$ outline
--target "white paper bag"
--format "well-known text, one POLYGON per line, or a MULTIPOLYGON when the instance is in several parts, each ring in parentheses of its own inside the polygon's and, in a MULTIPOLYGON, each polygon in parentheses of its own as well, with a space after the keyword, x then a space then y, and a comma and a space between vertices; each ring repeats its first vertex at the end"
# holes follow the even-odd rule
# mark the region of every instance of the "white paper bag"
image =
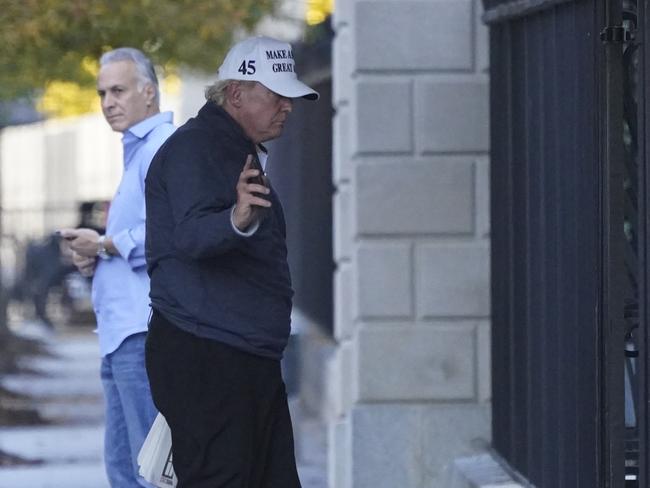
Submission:
POLYGON ((165 419, 162 414, 158 413, 139 453, 137 459, 139 466, 139 474, 147 481, 160 488, 176 487, 177 481, 172 465, 171 438, 171 432, 165 419))

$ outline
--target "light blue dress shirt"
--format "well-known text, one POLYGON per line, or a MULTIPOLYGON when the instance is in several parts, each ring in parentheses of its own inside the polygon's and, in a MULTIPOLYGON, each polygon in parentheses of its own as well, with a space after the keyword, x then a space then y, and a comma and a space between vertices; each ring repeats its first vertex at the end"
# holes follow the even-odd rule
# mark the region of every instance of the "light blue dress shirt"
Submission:
POLYGON ((172 112, 163 112, 141 121, 124 132, 122 139, 124 159, 124 170, 121 181, 109 209, 106 230, 106 235, 111 237, 120 255, 107 260, 98 259, 92 286, 92 299, 97 321, 97 327, 101 355, 105 356, 116 350, 125 338, 133 334, 146 331, 149 314, 149 279, 147 274, 144 249, 145 235, 145 209, 144 182, 151 160, 160 146, 174 131, 172 112))

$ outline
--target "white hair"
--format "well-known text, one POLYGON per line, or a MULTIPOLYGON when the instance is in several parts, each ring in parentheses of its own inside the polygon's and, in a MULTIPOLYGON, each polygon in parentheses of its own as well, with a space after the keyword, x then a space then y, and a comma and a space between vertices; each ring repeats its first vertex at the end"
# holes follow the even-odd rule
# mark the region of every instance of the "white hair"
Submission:
POLYGON ((205 98, 219 106, 223 106, 226 99, 226 90, 231 83, 237 83, 246 86, 256 85, 257 81, 225 79, 227 80, 216 80, 213 84, 206 87, 205 92, 205 98))

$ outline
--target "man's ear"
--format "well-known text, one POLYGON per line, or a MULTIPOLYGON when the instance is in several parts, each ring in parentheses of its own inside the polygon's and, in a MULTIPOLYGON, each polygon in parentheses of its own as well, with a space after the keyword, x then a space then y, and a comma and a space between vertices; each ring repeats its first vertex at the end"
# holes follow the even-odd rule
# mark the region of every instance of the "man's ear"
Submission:
POLYGON ((145 84, 145 85, 143 90, 146 101, 147 107, 154 105, 155 101, 155 97, 156 91, 154 85, 150 83, 145 84))
POLYGON ((226 89, 226 98, 229 104, 233 107, 237 108, 241 107, 242 101, 242 87, 240 83, 236 82, 231 82, 226 89))

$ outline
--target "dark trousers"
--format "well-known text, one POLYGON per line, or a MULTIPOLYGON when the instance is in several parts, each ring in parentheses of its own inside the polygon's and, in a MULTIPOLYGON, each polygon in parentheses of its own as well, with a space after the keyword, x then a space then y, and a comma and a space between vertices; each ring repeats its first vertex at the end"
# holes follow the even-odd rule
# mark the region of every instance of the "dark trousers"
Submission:
POLYGON ((146 346, 146 365, 155 405, 165 417, 171 429, 173 464, 178 480, 177 488, 300 488, 295 461, 293 435, 285 387, 281 377, 280 362, 246 353, 213 340, 199 338, 176 327, 154 310, 150 323, 146 346))

